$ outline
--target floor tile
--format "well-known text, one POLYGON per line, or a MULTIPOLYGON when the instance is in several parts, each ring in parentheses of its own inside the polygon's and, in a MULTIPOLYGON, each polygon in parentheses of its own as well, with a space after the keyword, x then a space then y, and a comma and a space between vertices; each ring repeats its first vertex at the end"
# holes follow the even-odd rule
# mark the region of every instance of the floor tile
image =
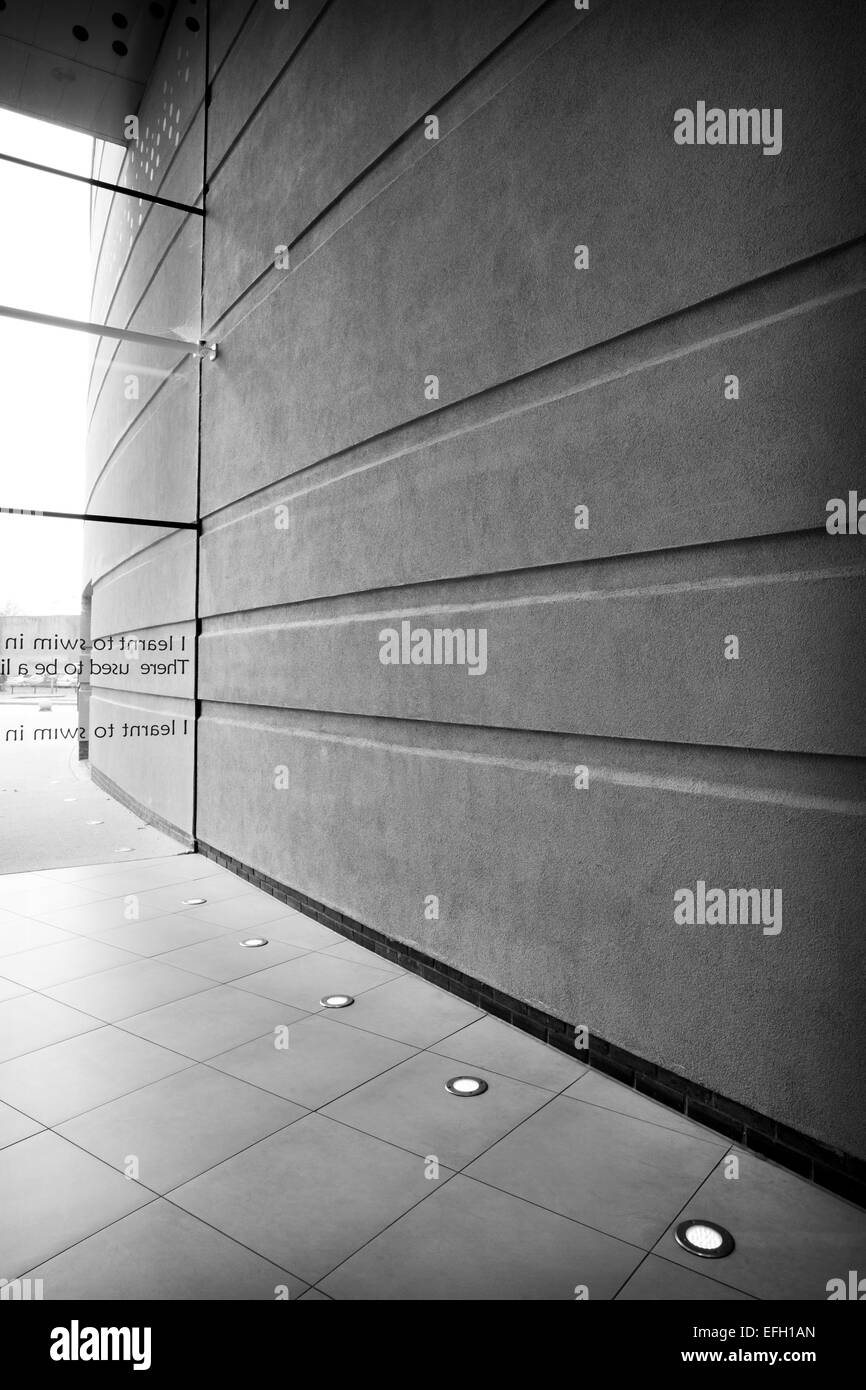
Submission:
POLYGON ((37 1122, 0 1101, 0 1149, 29 1137, 38 1132, 43 1127, 37 1122))
MULTIPOLYGON (((151 914, 168 915, 174 912, 190 912, 195 913, 200 910, 190 903, 188 899, 207 896, 201 889, 200 880, 186 881, 155 887, 146 887, 139 890, 127 888, 119 877, 116 881, 103 881, 101 887, 106 890, 106 895, 118 899, 126 897, 130 892, 134 892, 139 901, 141 908, 151 914)), ((240 895, 248 895, 249 889, 241 880, 237 880, 224 890, 240 895)), ((218 907, 219 903, 214 903, 213 907, 218 907)))
POLYGON ((124 1029, 197 1060, 203 1061, 272 1031, 279 1026, 290 1025, 305 1016, 301 1010, 227 986, 216 986, 209 991, 124 1019, 124 1029))
POLYGON ((118 966, 132 963, 137 959, 134 955, 103 943, 83 938, 75 938, 69 941, 39 948, 3 958, 3 970, 6 977, 35 989, 44 989, 118 966))
POLYGON ((346 993, 357 996, 368 990, 391 982, 391 977, 380 971, 317 952, 310 952, 290 961, 259 972, 238 981, 238 988, 279 1000, 307 1011, 318 1010, 322 997, 329 994, 346 993))
POLYGON ((43 922, 0 910, 0 958, 23 951, 72 939, 69 933, 43 922))
POLYGON ((392 976, 402 976, 407 972, 384 957, 352 941, 342 940, 337 944, 323 949, 324 953, 332 955, 377 969, 392 976))
POLYGON ((322 1281, 323 1290, 338 1300, 574 1301, 576 1286, 585 1286, 591 1301, 611 1299, 643 1256, 635 1247, 459 1175, 438 1186, 431 1195, 322 1281))
POLYGON ((288 1029, 287 1046, 278 1048, 272 1035, 257 1039, 211 1060, 211 1065, 312 1109, 319 1107, 411 1056, 412 1048, 372 1035, 351 1035, 319 1015, 305 1016, 288 1029))
POLYGON ((131 963, 46 989, 46 993, 52 998, 82 1010, 103 1021, 114 1022, 207 989, 211 983, 199 976, 156 960, 134 958, 131 963))
POLYGON ((417 1047, 428 1047, 483 1017, 482 1011, 462 1000, 412 975, 405 974, 397 978, 391 978, 367 998, 356 999, 355 1005, 339 1014, 337 1021, 358 1029, 374 1032, 417 1047))
POLYGON ((421 1155, 435 1155, 440 1163, 456 1169, 464 1166, 550 1099, 550 1092, 473 1068, 473 1072, 489 1083, 489 1090, 478 1097, 458 1097, 447 1093, 444 1083, 461 1070, 449 1059, 427 1053, 419 1054, 329 1105, 323 1113, 421 1155))
POLYGON ((168 890, 178 899, 182 894, 171 882, 167 884, 154 869, 133 862, 128 866, 115 866, 115 873, 110 876, 82 881, 78 886, 99 894, 102 901, 134 894, 152 892, 158 889, 168 890))
POLYGON ((217 869, 211 864, 211 871, 204 875, 183 882, 181 898, 202 897, 207 901, 202 907, 211 907, 224 901, 251 898, 259 899, 266 898, 271 902, 277 901, 264 893, 246 880, 229 872, 217 869))
POLYGON ((837 1277, 847 1281, 850 1269, 866 1276, 866 1213, 795 1175, 746 1152, 734 1149, 739 1161, 739 1178, 725 1178, 723 1165, 714 1170, 694 1196, 688 1198, 658 1242, 654 1252, 688 1269, 705 1262, 683 1250, 673 1238, 679 1220, 697 1218, 717 1222, 729 1230, 736 1241, 734 1252, 716 1263, 729 1284, 762 1299, 827 1301, 827 1282, 837 1277))
POLYGON ((24 872, 16 874, 0 874, 0 906, 5 905, 5 900, 10 897, 20 896, 29 891, 45 886, 45 880, 40 872, 24 872))
POLYGON ((22 915, 43 918, 45 913, 62 908, 92 905, 102 900, 106 895, 78 885, 68 885, 45 883, 12 893, 4 894, 0 898, 0 904, 5 910, 22 915))
POLYGON ((54 1125, 189 1065, 185 1058, 110 1026, 105 1026, 0 1065, 0 1099, 47 1125, 54 1125))
POLYGON ((13 981, 4 978, 0 978, 0 1001, 20 996, 29 992, 27 987, 13 981))
POLYGON ((417 1202, 429 1195, 430 1183, 425 1179, 423 1160, 312 1113, 170 1194, 173 1201, 307 1282, 314 1283, 417 1202))
POLYGON ((27 993, 0 1003, 0 1063, 8 1060, 92 1030, 100 1026, 98 1020, 54 1000, 35 993, 27 993))
POLYGON ((136 1181, 161 1193, 185 1182, 304 1115, 303 1108, 204 1066, 194 1066, 90 1111, 58 1127, 59 1133, 122 1172, 132 1155, 137 1161, 136 1181))
MULTIPOLYGON (((677 1265, 649 1254, 617 1295, 617 1301, 752 1301, 749 1295, 694 1270, 681 1268, 677 1265)), ((704 1260, 702 1264, 707 1269, 712 1262, 704 1260)))
POLYGON ((160 959, 166 964, 176 966, 214 981, 226 983, 257 973, 271 965, 276 965, 295 958, 303 953, 302 949, 271 941, 263 947, 244 947, 239 936, 233 933, 220 936, 164 954, 160 959))
POLYGON ((15 1197, 0 1203, 0 1245, 5 1279, 13 1279, 153 1198, 151 1194, 53 1133, 45 1131, 0 1151, 0 1191, 15 1197))
POLYGON ((30 1276, 42 1278, 44 1300, 114 1299, 123 1300, 274 1301, 286 1289, 293 1300, 307 1285, 164 1200, 156 1200, 33 1270, 30 1276))
POLYGON ((272 940, 277 940, 300 947, 307 951, 329 951, 331 947, 347 943, 345 937, 320 923, 284 906, 282 916, 267 920, 267 936, 272 940))
POLYGON ((716 1143, 721 1142, 717 1133, 626 1085, 590 1069, 585 1069, 584 1075, 565 1091, 562 1095, 585 1103, 597 1105, 610 1110, 716 1143))
POLYGON ((578 1061, 493 1017, 485 1016, 443 1039, 432 1047, 432 1051, 470 1065, 485 1067, 493 1072, 556 1092, 571 1084, 587 1070, 578 1061))
POLYGON ((469 1175, 649 1250, 665 1227, 724 1154, 726 1143, 716 1145, 597 1107, 558 1097, 468 1168, 469 1175))
POLYGON ((211 924, 195 921, 183 913, 179 913, 99 930, 90 933, 91 938, 100 940, 110 945, 146 957, 159 955, 220 936, 223 930, 211 924))
MULTIPOLYGON (((141 895, 132 894, 127 897, 117 897, 84 907, 65 908, 43 913, 40 920, 65 930, 85 936, 90 936, 137 922, 160 919, 172 914, 160 905, 143 901, 141 895)), ((178 905, 177 912, 183 912, 182 908, 178 905)))
MULTIPOLYGON (((222 901, 210 901, 204 905, 189 910, 197 919, 214 923, 227 929, 243 931, 280 919, 286 915, 286 907, 271 896, 245 886, 247 890, 242 896, 234 896, 222 901)), ((266 931, 260 934, 267 936, 266 931)))
POLYGON ((305 1293, 300 1296, 300 1301, 333 1301, 329 1296, 323 1293, 319 1289, 310 1288, 305 1293))

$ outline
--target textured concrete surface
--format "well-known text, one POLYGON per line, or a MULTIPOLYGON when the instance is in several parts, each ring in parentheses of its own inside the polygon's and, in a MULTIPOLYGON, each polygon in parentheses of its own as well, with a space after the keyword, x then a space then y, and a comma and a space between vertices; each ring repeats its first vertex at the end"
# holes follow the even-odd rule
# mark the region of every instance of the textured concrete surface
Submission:
MULTIPOLYGON (((267 7, 227 6, 215 23, 203 324, 218 324, 220 358, 202 367, 199 833, 211 845, 370 925, 828 1143, 866 1156, 862 1019, 863 629, 859 541, 825 535, 825 501, 856 487, 859 466, 862 251, 860 32, 858 5, 599 0, 585 13, 568 4, 294 5, 282 31, 267 7), (415 626, 488 628, 488 673, 380 664, 378 631, 407 617, 415 626), (673 112, 696 101, 784 110, 783 150, 676 145, 673 112), (781 889, 785 926, 685 927, 673 923, 674 891, 697 883, 781 889), (290 272, 271 270, 274 245, 292 244, 290 272), (589 270, 574 269, 575 245, 589 245, 589 270), (425 140, 425 115, 440 118, 440 139, 425 140), (576 505, 589 507, 589 529, 574 528, 576 505), (739 661, 723 657, 729 635, 739 636, 739 661), (588 767, 589 788, 574 788, 574 767, 588 767), (739 400, 724 398, 729 375, 739 377, 739 400), (439 399, 424 396, 427 376, 439 377, 439 399)), ((92 470, 106 494, 153 507, 160 494, 188 507, 195 462, 189 416, 165 390, 130 404, 108 374, 94 406, 92 470)), ((95 565, 94 613, 102 624, 183 622, 193 615, 182 537, 138 549, 132 536, 95 565)), ((153 227, 118 298, 144 324, 177 322, 186 242, 167 248, 153 227)), ((192 768, 127 749, 110 775, 170 819, 192 768)), ((129 690, 95 698, 170 707, 165 697, 129 690)), ((193 108, 182 113, 191 152, 201 137, 193 108)), ((189 197, 202 186, 189 159, 189 197)))

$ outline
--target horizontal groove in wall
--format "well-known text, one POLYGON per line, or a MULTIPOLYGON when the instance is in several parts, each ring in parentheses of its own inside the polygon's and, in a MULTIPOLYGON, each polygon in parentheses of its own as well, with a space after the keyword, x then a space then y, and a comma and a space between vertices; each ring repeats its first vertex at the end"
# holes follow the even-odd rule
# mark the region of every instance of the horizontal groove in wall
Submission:
POLYGON ((104 686, 94 682, 90 684, 91 698, 100 698, 107 702, 145 711, 151 710, 146 702, 151 701, 154 710, 158 713, 164 709, 175 709, 181 716, 191 720, 190 708, 194 699, 191 686, 189 695, 171 695, 156 691, 138 690, 129 686, 119 687, 104 686))
MULTIPOLYGON (((190 359, 182 359, 164 373, 158 371, 145 373, 141 367, 136 367, 139 374, 150 374, 162 376, 162 380, 111 447, 94 478, 89 489, 85 506, 90 508, 99 487, 125 450, 148 423, 148 417, 162 407, 166 391, 198 388, 198 376, 196 368, 190 373, 190 359)), ((190 517, 175 518, 175 520, 194 520, 190 517)))
POLYGON ((714 343, 741 338, 762 329, 863 293, 866 288, 866 241, 866 236, 736 287, 647 324, 638 325, 621 334, 432 410, 309 463, 296 471, 219 506, 202 511, 205 532, 243 516, 252 500, 263 507, 300 495, 312 487, 329 485, 354 472, 374 468, 471 431, 482 430, 505 418, 540 409, 565 398, 701 351, 714 343))
POLYGON ((522 1030, 680 1113, 862 1207, 866 1207, 866 1161, 831 1147, 614 1044, 591 1033, 587 1050, 575 1048, 575 1023, 550 1015, 392 938, 276 880, 199 839, 196 850, 263 891, 371 951, 522 1030))
POLYGON ((866 558, 856 536, 831 536, 823 529, 734 539, 666 550, 614 555, 488 574, 433 580, 222 613, 201 613, 204 638, 231 632, 279 627, 332 626, 400 617, 494 611, 507 608, 627 598, 806 582, 833 581, 866 576, 866 558))
POLYGON ((787 805, 793 808, 860 816, 866 812, 866 759, 825 754, 756 749, 739 746, 687 744, 593 735, 391 718, 379 715, 363 715, 236 704, 220 701, 205 693, 201 699, 201 721, 366 750, 486 764, 542 776, 572 776, 576 762, 590 767, 590 781, 668 790, 682 794, 787 805))
MULTIPOLYGON (((244 137, 255 119, 286 75, 323 18, 332 6, 335 0, 327 0, 320 12, 315 15, 307 27, 299 36, 296 44, 286 61, 248 111, 241 126, 237 129, 219 159, 208 172, 208 186, 217 178, 220 171, 244 137)), ((243 33, 252 15, 252 6, 233 42, 210 81, 211 88, 215 88, 221 72, 229 61, 233 51, 243 39, 243 33)))
MULTIPOLYGON (((572 10, 551 0, 546 0, 474 68, 431 105, 440 121, 439 144, 477 114, 527 69, 589 17, 588 12, 572 10)), ((431 153, 431 143, 417 138, 422 122, 416 121, 350 179, 349 183, 288 243, 293 268, 312 255, 412 167, 431 153)), ((269 269, 265 267, 212 321, 208 335, 219 330, 224 340, 247 314, 237 319, 246 299, 260 286, 269 269)), ((212 186, 231 154, 231 148, 209 177, 212 186)), ((308 32, 327 14, 327 5, 308 32)), ((596 0, 595 11, 604 0, 596 0)), ((246 313, 255 311, 256 303, 246 313)))

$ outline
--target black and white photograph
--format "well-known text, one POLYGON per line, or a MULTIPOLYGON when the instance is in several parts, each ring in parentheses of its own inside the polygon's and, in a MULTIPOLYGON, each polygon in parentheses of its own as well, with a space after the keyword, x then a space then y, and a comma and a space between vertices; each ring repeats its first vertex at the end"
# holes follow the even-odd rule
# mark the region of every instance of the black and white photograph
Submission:
POLYGON ((632 1373, 711 1363, 810 1364, 832 1376, 853 1323, 827 1303, 866 1301, 866 5, 847 0, 0 0, 0 1327, 33 1375, 218 1373, 254 1342, 275 1370, 286 1339, 327 1327, 282 1303, 573 1303, 567 1329, 632 1373), (174 1340, 195 1325, 212 1360, 174 1340))

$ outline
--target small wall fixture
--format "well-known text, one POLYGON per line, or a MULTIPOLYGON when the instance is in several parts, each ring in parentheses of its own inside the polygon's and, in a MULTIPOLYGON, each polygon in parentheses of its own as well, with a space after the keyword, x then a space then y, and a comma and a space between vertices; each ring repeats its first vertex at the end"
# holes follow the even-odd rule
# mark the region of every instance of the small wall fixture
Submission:
POLYGON ((203 898, 190 898, 188 899, 182 900, 182 905, 202 905, 208 901, 203 898))
POLYGON ((735 1248, 734 1238, 726 1229, 712 1222, 692 1219, 679 1224, 675 1233, 675 1238, 678 1244, 690 1253, 703 1258, 721 1258, 730 1254, 735 1248))
POLYGON ((268 944, 268 940, 264 938, 252 937, 251 938, 243 939, 240 944, 245 947, 252 948, 256 948, 265 946, 268 944))
POLYGON ((450 1079, 445 1083, 445 1088, 450 1094, 460 1097, 472 1097, 482 1094, 488 1090, 488 1083, 481 1078, 470 1076, 459 1076, 450 1079))
POLYGON ((350 1006, 355 1002, 354 997, 346 994, 336 994, 327 996, 320 999, 320 1006, 326 1008, 342 1008, 350 1006))

